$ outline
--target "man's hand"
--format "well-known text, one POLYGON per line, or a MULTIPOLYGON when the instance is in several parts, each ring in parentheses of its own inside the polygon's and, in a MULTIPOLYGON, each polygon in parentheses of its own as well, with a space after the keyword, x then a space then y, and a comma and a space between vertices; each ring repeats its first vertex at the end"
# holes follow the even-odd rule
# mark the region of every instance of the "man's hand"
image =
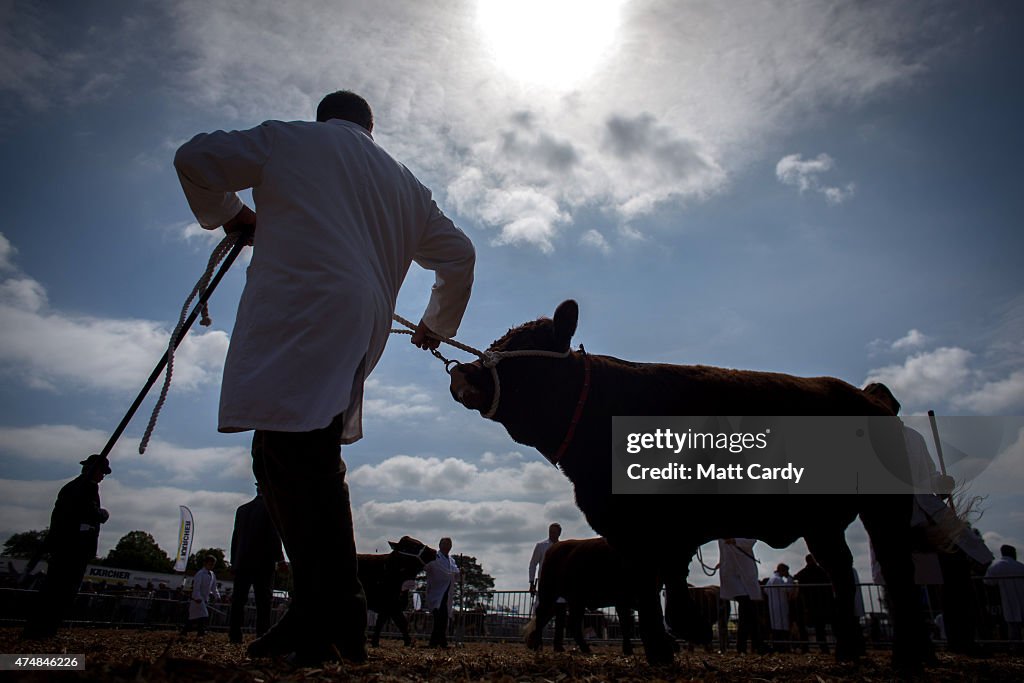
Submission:
POLYGON ((428 350, 434 350, 438 348, 441 340, 421 319, 417 327, 412 336, 411 343, 421 349, 428 350))
POLYGON ((100 523, 102 524, 107 522, 109 518, 109 513, 106 509, 100 508, 99 511, 100 523))
POLYGON ((536 584, 535 580, 530 582, 529 592, 532 598, 536 596, 536 584))
MULTIPOLYGON (((255 212, 247 206, 243 205, 242 209, 231 219, 223 225, 226 234, 230 235, 251 226, 255 227, 257 218, 255 212)), ((252 236, 246 241, 250 247, 253 243, 252 236)))

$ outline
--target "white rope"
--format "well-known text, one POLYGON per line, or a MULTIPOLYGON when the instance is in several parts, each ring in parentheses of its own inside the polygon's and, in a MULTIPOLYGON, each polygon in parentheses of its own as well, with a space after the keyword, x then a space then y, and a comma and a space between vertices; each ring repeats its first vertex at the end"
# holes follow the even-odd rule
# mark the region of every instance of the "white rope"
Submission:
MULTIPOLYGON (((139 453, 144 454, 156 425, 159 414, 165 402, 172 379, 173 369, 173 362, 176 345, 176 341, 181 333, 192 301, 206 289, 214 271, 232 247, 237 239, 243 235, 243 230, 236 233, 226 235, 214 250, 210 257, 206 269, 187 298, 181 310, 178 322, 170 337, 167 350, 167 358, 164 382, 158 399, 155 405, 148 424, 139 446, 139 453)), ((208 313, 207 304, 202 304, 200 324, 204 326, 210 326, 212 321, 208 313)))
MULTIPOLYGON (((494 387, 494 394, 491 405, 486 412, 482 413, 482 417, 490 419, 494 417, 500 401, 500 382, 496 367, 500 361, 508 358, 529 357, 567 358, 572 351, 559 352, 536 350, 491 351, 482 352, 472 347, 440 335, 435 335, 435 338, 454 347, 476 355, 482 360, 482 366, 491 370, 494 387)), ((411 330, 415 330, 416 326, 406 319, 393 313, 393 319, 411 330)), ((396 334, 414 334, 410 331, 393 329, 389 332, 396 334)))

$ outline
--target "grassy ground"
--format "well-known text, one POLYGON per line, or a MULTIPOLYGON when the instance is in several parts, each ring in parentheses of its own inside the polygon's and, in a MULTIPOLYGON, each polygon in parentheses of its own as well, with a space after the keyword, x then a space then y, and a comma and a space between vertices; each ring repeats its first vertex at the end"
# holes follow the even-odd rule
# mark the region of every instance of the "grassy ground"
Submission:
MULTIPOLYGON (((679 654, 673 667, 649 667, 641 656, 623 657, 616 646, 597 647, 594 654, 530 652, 520 643, 473 643, 443 651, 405 647, 391 640, 372 650, 369 662, 360 666, 331 664, 317 669, 295 669, 278 660, 249 660, 242 646, 230 644, 223 633, 182 637, 174 632, 75 629, 62 631, 54 640, 30 644, 18 642, 18 629, 0 629, 0 653, 61 653, 85 655, 85 672, 0 673, 0 679, 19 681, 99 681, 163 683, 169 681, 197 681, 261 683, 303 681, 498 681, 505 683, 524 681, 776 681, 807 681, 813 683, 836 681, 893 681, 887 653, 877 652, 855 665, 835 663, 831 657, 815 654, 742 655, 700 652, 679 654)), ((1024 657, 1001 653, 982 660, 939 653, 940 665, 931 667, 916 681, 1024 681, 1024 657)))

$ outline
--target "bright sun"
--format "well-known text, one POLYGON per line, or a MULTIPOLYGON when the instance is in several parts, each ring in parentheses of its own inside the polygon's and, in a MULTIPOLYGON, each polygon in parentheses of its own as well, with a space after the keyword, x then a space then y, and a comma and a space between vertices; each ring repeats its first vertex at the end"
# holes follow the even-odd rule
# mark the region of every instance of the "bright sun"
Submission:
POLYGON ((587 76, 598 66, 604 53, 612 46, 620 19, 620 12, 625 0, 478 0, 478 23, 499 67, 518 80, 560 89, 570 88, 587 76))

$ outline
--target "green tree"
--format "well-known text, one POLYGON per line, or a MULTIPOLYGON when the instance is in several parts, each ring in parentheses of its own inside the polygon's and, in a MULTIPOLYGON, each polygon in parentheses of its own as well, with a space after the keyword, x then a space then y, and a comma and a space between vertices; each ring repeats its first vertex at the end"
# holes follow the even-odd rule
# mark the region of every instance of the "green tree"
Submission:
POLYGON ((137 530, 130 532, 122 537, 101 563, 107 566, 143 571, 168 572, 173 571, 173 562, 166 552, 160 548, 151 534, 137 530))
POLYGON ((456 555, 455 560, 461 571, 461 576, 455 581, 454 608, 459 609, 469 610, 486 608, 493 599, 493 590, 495 583, 494 578, 487 574, 474 556, 466 555, 456 555))
POLYGON ((203 567, 204 560, 207 555, 211 555, 215 557, 217 561, 214 567, 214 572, 218 577, 222 577, 221 573, 230 569, 230 565, 225 558, 225 553, 224 549, 218 548, 201 548, 190 556, 187 565, 186 571, 194 573, 203 567))
POLYGON ((6 556, 25 558, 32 558, 43 546, 48 530, 47 528, 41 531, 33 530, 13 534, 4 544, 2 553, 6 556))

